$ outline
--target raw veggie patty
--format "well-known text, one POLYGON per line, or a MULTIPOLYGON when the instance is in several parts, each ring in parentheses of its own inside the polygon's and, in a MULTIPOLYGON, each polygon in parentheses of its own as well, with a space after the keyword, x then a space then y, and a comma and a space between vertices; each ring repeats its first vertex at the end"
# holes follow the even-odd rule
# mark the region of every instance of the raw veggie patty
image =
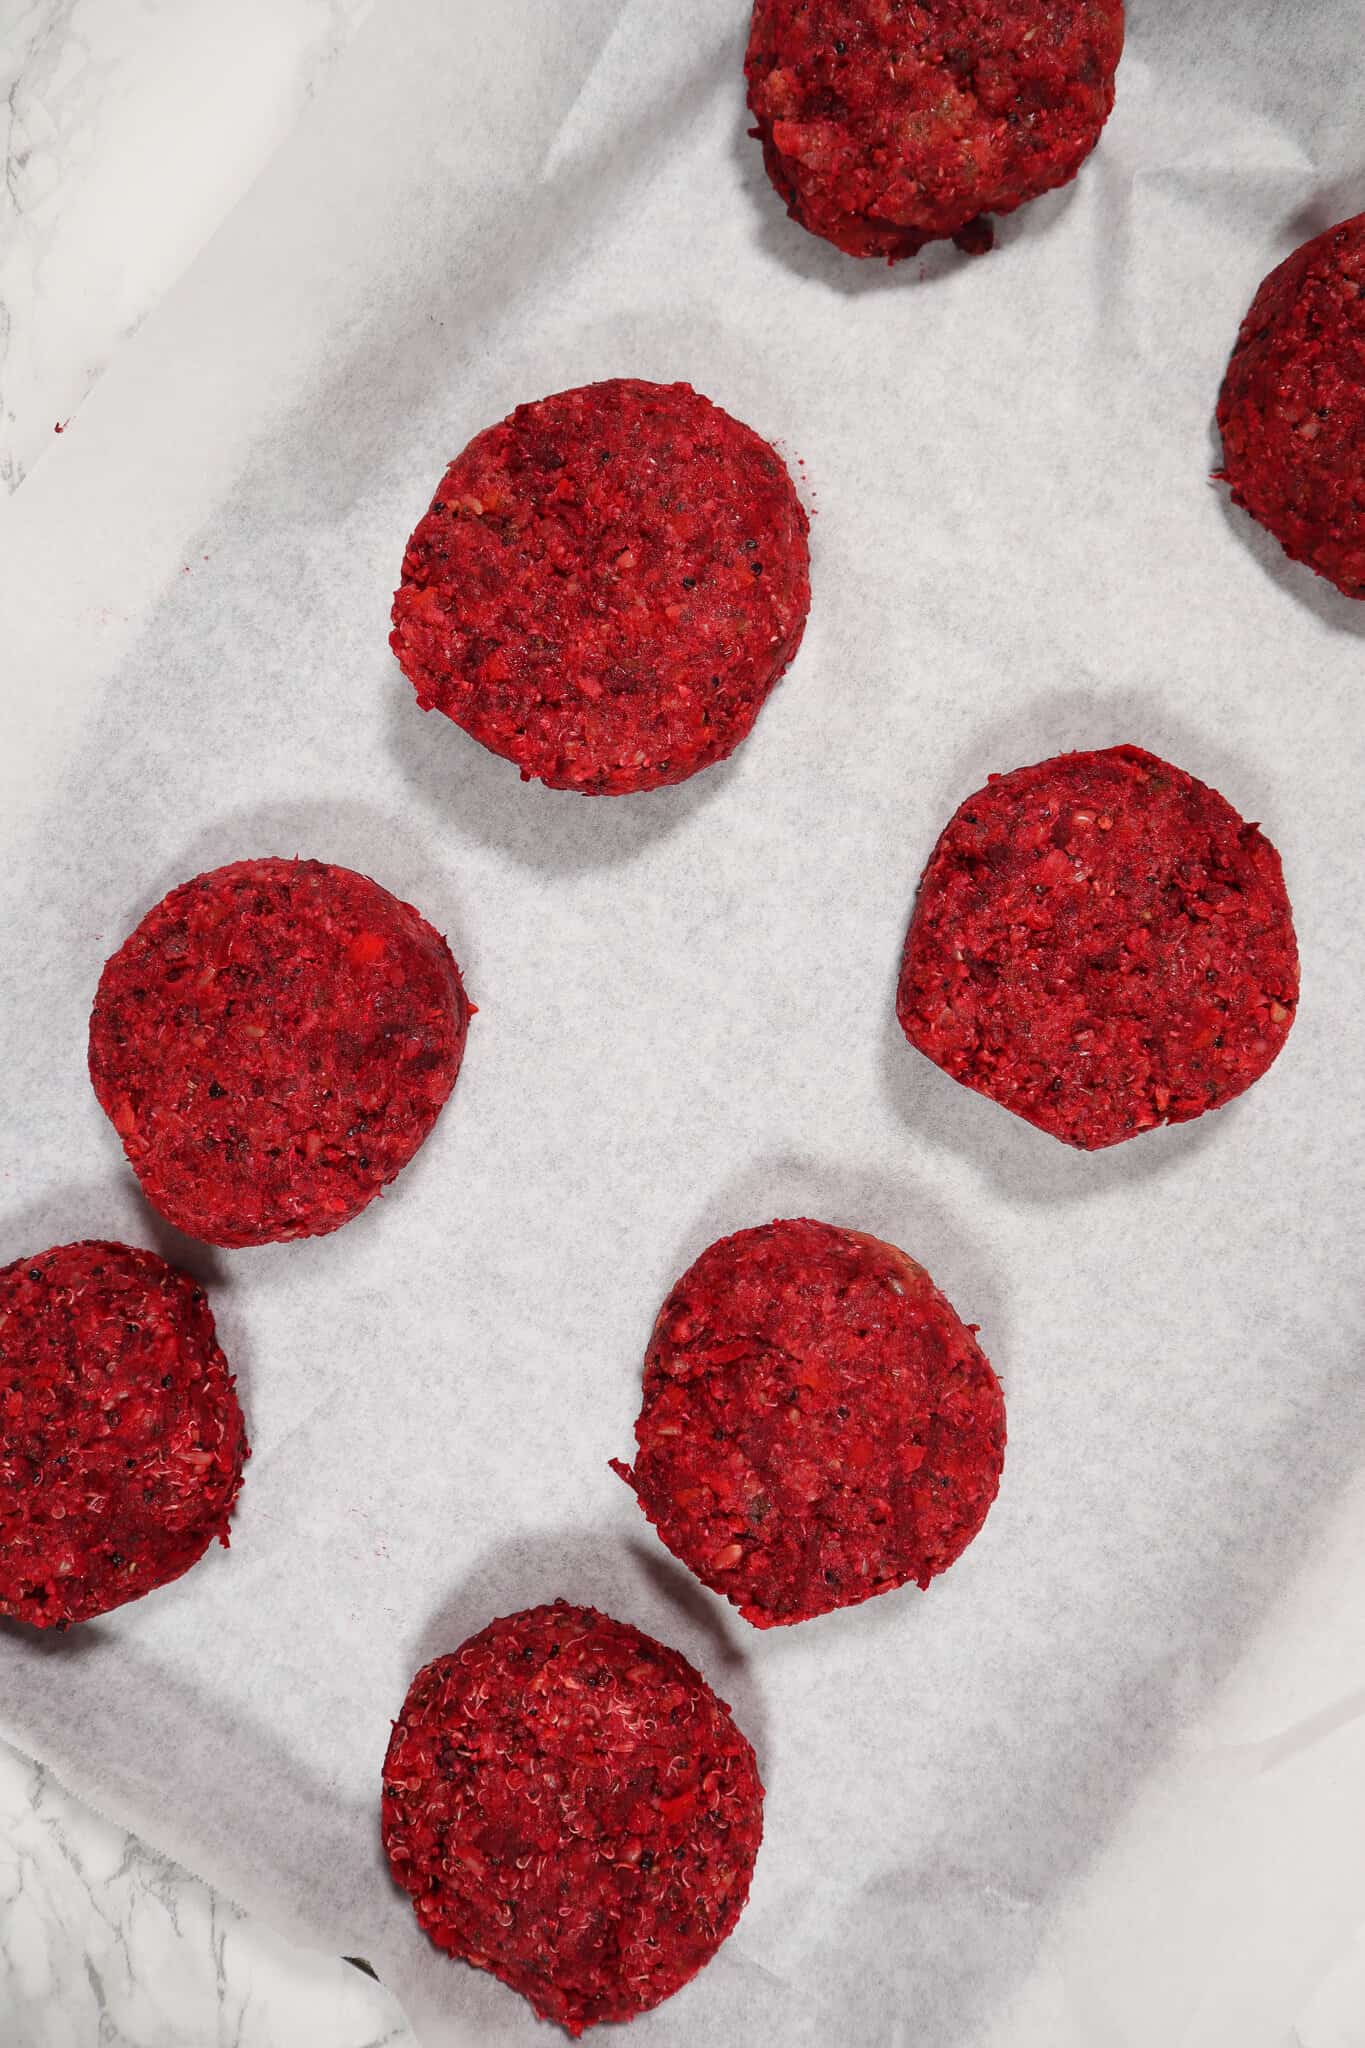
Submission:
POLYGON ((90 1069, 93 1086, 151 1203, 182 1231, 222 1246, 244 1246, 327 1233, 357 1215, 414 1156, 450 1093, 460 1068, 470 1011, 456 965, 443 938, 412 908, 363 875, 314 861, 267 859, 238 862, 183 883, 152 910, 104 967, 90 1023, 90 1069))
POLYGON ((489 749, 550 786, 593 794, 627 793, 679 782, 727 755, 741 742, 800 645, 810 601, 807 518, 782 460, 759 436, 685 385, 612 379, 529 403, 481 434, 454 460, 407 546, 390 642, 424 709, 439 709, 489 749))
POLYGON ((943 832, 925 870, 905 946, 898 995, 898 1017, 909 1041, 951 1075, 1064 1141, 1087 1150, 1110 1146, 1164 1122, 1186 1121, 1233 1098, 1265 1072, 1286 1042, 1298 997, 1298 952, 1278 854, 1254 824, 1247 824, 1215 790, 1135 746, 1071 754, 993 778, 962 805, 943 832))
POLYGON ((1365 213, 1331 228, 1295 251, 1264 280, 1243 323, 1217 406, 1224 453, 1222 471, 1235 501, 1270 531, 1292 559, 1307 564, 1350 598, 1365 598, 1365 218, 1365 213))
POLYGON ((666 1545, 702 1580, 758 1627, 796 1622, 914 1581, 922 1587, 954 1561, 981 1527, 998 1487, 1006 1438, 1001 1386, 975 1340, 922 1268, 896 1248, 862 1233, 799 1218, 742 1231, 709 1247, 677 1284, 659 1312, 647 1354, 634 1469, 615 1463, 666 1545))
POLYGON ((574 2037, 598 2022, 627 2020, 669 1998, 707 1963, 733 1928, 745 1903, 762 1830, 762 1792, 753 1751, 724 1706, 686 1659, 624 1623, 559 1601, 498 1620, 417 1674, 394 1728, 384 1767, 382 1835, 394 1878, 411 1894, 420 1926, 438 1946, 501 1979, 574 2037))
POLYGON ((99 1615, 178 1577, 199 1559, 215 1538, 225 1544, 248 1450, 243 1419, 205 1297, 195 1282, 152 1253, 109 1242, 87 1241, 53 1248, 0 1269, 0 1614, 56 1629, 99 1615))
POLYGON ((974 252, 991 246, 990 214, 1004 213, 1071 180, 1097 141, 1114 101, 1114 76, 1125 38, 1122 0, 768 0, 756 0, 745 66, 749 98, 770 179, 794 219, 850 255, 900 260, 937 238, 952 237, 974 252))

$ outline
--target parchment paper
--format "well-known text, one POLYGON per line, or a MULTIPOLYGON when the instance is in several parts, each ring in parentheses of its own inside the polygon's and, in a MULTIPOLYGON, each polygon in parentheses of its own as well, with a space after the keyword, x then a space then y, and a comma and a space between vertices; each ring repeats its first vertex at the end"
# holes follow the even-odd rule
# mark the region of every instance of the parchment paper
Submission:
POLYGON ((207 1280, 256 1446, 231 1544, 175 1586, 61 1640, 0 1637, 0 1726, 81 1792, 286 1929, 375 1962, 432 2045, 538 2041, 528 2007, 428 1948, 384 1872, 376 1830, 380 1760, 411 1671, 497 1613, 563 1593, 637 1622, 698 1661, 756 1743, 768 1789, 766 1842, 740 1929, 696 1985, 635 2028, 639 2044, 1284 2044, 1365 1921, 1365 1749, 1342 1742, 1307 1836, 1291 1797, 1247 1834, 1236 1772, 1221 1806, 1182 1797, 1178 1765, 1255 1652, 1275 1676, 1251 1739, 1311 1753, 1361 1712, 1360 1613, 1295 1591, 1361 1550, 1360 1284, 1362 620, 1231 510, 1212 483, 1211 408, 1239 319, 1263 272, 1305 234, 1360 206, 1359 6, 1135 0, 1115 117, 1077 184, 1006 222, 988 259, 937 251, 894 271, 841 259, 785 220, 743 130, 741 0, 468 0, 377 9, 304 124, 4 514, 0 1259, 94 1232, 157 1245, 207 1280), (688 380, 801 459, 814 513, 814 608, 803 652, 735 761, 671 792, 599 802, 534 789, 414 701, 384 641, 401 548, 449 455, 522 398, 616 373, 688 380), (1120 739, 1143 743, 1214 783, 1282 849, 1304 957, 1303 1009, 1283 1058, 1248 1098, 1192 1127, 1081 1158, 950 1082, 903 1044, 891 1009, 898 952, 918 872, 944 819, 991 770, 1120 739), (981 1537, 941 1583, 761 1637, 671 1564, 605 1461, 629 1450, 645 1337, 667 1284, 720 1232, 800 1211, 879 1232, 922 1261, 981 1336, 1007 1387, 1011 1438, 1002 1493, 981 1537), (86 1014, 104 957, 169 885, 230 857, 299 851, 365 869, 447 931, 479 1007, 456 1096, 416 1163, 363 1219, 325 1241, 235 1254, 188 1246, 142 1206, 84 1077, 86 1014), (1294 1872, 1334 1874, 1321 1917, 1264 1912, 1294 1872))

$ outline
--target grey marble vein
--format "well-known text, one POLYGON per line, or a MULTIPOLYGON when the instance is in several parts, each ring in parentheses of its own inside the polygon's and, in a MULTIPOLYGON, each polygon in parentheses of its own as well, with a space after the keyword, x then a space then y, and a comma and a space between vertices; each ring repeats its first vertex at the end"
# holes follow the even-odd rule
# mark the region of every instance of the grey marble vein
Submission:
POLYGON ((303 1952, 71 1797, 50 1773, 0 1744, 0 2043, 9 2048, 281 2048, 416 2048, 415 2040, 388 1992, 341 1960, 303 1952))

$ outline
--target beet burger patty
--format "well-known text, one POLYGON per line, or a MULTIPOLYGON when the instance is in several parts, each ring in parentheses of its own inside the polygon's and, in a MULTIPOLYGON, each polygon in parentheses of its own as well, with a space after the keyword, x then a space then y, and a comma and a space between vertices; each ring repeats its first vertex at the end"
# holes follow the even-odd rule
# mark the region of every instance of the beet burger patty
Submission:
POLYGON ((849 254, 899 260, 936 238, 953 237, 975 251, 991 246, 989 219, 1070 181, 1095 145, 1114 102, 1114 76, 1125 38, 1122 0, 761 0, 756 0, 745 66, 749 99, 771 181, 795 220, 849 254))
POLYGON ((1109 1146, 1165 1122, 1186 1121, 1233 1098, 1266 1071, 1286 1041, 1298 996, 1298 952, 1279 857, 1255 825, 1246 823, 1215 790, 1137 747, 1065 755, 997 777, 964 802, 944 830, 925 870, 905 945, 898 995, 898 1017, 909 1041, 955 1078, 1072 1145, 1088 1150, 1109 1146))
POLYGON ((746 1230, 712 1245, 679 1281, 660 1311, 647 1353, 634 1468, 616 1464, 667 1547, 757 1627, 796 1622, 945 1571, 977 1533, 998 1490, 1006 1423, 1000 1385, 974 1338, 923 1270, 898 1249, 862 1233, 799 1218, 746 1230))
POLYGON ((0 1613, 43 1627, 62 1627, 108 1611, 182 1575, 217 1538, 227 1545, 229 1519, 248 1453, 244 1422, 205 1297, 195 1282, 151 1252, 90 1240, 53 1248, 0 1269, 0 1613))
POLYGON ((575 2037, 598 2022, 628 2020, 674 1994, 707 1963, 734 1927, 746 1899, 762 1830, 762 1791, 753 1751, 726 1708, 686 1659, 629 1626, 561 1601, 496 1621, 416 1675, 395 1726, 384 1766, 382 1833, 393 1875, 412 1897, 420 1926, 438 1946, 497 1977, 575 2037))
POLYGON ((586 793, 626 793, 679 782, 730 753, 743 740, 800 643, 810 602, 807 519, 782 460, 763 439, 687 386, 612 379, 526 404, 480 435, 454 460, 408 545, 393 609, 392 646, 424 709, 438 709, 531 780, 586 793))
POLYGON ((436 1120, 459 1071, 470 1013, 457 967, 443 938, 412 908, 363 875, 314 861, 267 859, 238 862, 183 883, 152 909, 104 967, 90 1023, 90 1069, 94 1088, 149 1199, 177 1228, 215 1244, 241 1246, 327 1233, 357 1215, 410 1160, 436 1120))
POLYGON ((1273 534, 1290 557, 1311 567, 1350 598, 1365 598, 1365 217, 1364 213, 1334 227, 1297 249, 1264 280, 1244 320, 1220 395, 1218 417, 1224 452, 1222 471, 1236 501, 1273 534))

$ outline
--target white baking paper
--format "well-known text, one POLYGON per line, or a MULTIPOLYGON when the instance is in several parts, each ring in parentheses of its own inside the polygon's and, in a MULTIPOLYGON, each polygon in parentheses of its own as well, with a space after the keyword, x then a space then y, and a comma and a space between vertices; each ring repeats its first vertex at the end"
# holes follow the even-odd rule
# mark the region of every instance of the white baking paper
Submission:
POLYGON ((1285 561, 1211 483, 1213 402, 1240 317, 1263 273, 1305 234, 1360 206, 1359 6, 1137 0, 1112 123, 1076 184, 1005 222, 987 259, 937 249, 895 270, 848 261, 787 222, 744 132, 741 0, 401 0, 375 12, 299 130, 3 514, 3 815, 0 819, 0 1259, 96 1232, 160 1246, 207 1281, 255 1443, 232 1542, 172 1588, 60 1639, 0 1635, 0 1726, 81 1792, 289 1931, 374 1961, 434 2048, 541 2039, 519 1999, 428 1949, 384 1871, 377 1826, 381 1756, 411 1672, 497 1613, 564 1594, 631 1620, 691 1655, 732 1705, 762 1759, 767 1832, 749 1908, 715 1964, 634 2032, 642 2046, 1253 2048, 1359 2048, 1323 2002, 1359 1976, 1365 1893, 1360 1615, 1311 1592, 1362 1547, 1360 1329, 1362 631, 1365 613, 1285 561), (814 609, 801 655, 735 760, 673 791, 608 801, 544 792, 416 705, 385 644, 402 544, 452 452, 521 399, 610 374, 688 380, 797 457, 813 509, 814 609), (1303 1007, 1283 1058, 1247 1098, 1196 1125, 1082 1158, 953 1084, 903 1043, 892 1012, 898 952, 917 876, 943 820, 992 769, 1131 739, 1217 785, 1282 851, 1304 956, 1303 1007), (1002 1493, 982 1535, 944 1581, 787 1631, 756 1634, 665 1555, 606 1461, 630 1450, 644 1340, 669 1282, 721 1232, 798 1211, 878 1232, 920 1259, 981 1336, 1007 1387, 1011 1438, 1002 1493), (218 861, 297 851, 367 870, 447 931, 479 1007, 457 1093, 416 1163, 362 1219, 327 1240, 237 1254, 189 1246, 142 1206, 84 1076, 87 1009, 105 956, 168 886, 218 861), (1263 1748, 1193 1789, 1180 1770, 1226 1742, 1263 1748), (1332 1796, 1293 1797, 1295 1768, 1329 1755, 1332 1796), (1238 1709, 1247 1660, 1277 1681, 1238 1709))

